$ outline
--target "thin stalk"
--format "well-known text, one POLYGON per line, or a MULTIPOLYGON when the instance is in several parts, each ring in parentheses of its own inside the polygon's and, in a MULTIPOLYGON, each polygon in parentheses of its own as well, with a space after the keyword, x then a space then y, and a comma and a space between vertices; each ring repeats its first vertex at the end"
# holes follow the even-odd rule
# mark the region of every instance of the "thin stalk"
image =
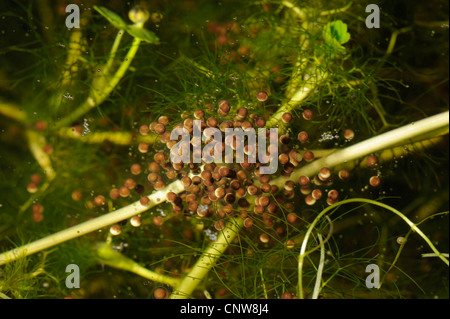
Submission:
POLYGON ((101 262, 105 264, 115 268, 132 272, 144 278, 157 282, 171 286, 175 288, 180 284, 180 279, 171 277, 157 273, 146 268, 140 265, 133 260, 125 256, 120 253, 115 251, 108 245, 103 243, 97 249, 97 253, 99 258, 101 262))
POLYGON ((47 153, 43 152, 43 148, 45 144, 45 137, 41 134, 35 131, 31 130, 27 130, 26 133, 27 138, 29 147, 32 154, 45 173, 48 181, 52 181, 56 177, 56 173, 53 168, 51 162, 50 158, 47 153))
POLYGON ((265 299, 269 299, 268 296, 265 282, 263 274, 263 270, 264 269, 260 268, 261 281, 262 283, 263 291, 265 299))
POLYGON ((296 62, 294 68, 293 74, 292 74, 287 87, 285 95, 288 99, 292 98, 292 95, 295 94, 296 90, 300 83, 303 79, 302 75, 302 71, 305 70, 308 62, 308 54, 306 54, 306 50, 310 44, 307 31, 309 26, 309 22, 306 18, 306 14, 305 13, 303 19, 300 19, 302 32, 300 36, 299 43, 300 48, 299 49, 299 54, 297 55, 296 62))
POLYGON ((292 96, 288 102, 283 103, 279 109, 273 114, 271 118, 267 121, 266 126, 269 127, 278 127, 280 131, 284 131, 284 125, 281 119, 284 113, 291 112, 307 97, 308 97, 311 91, 312 91, 326 79, 328 75, 328 73, 322 70, 316 69, 317 74, 314 76, 307 73, 303 79, 304 83, 292 96))
POLYGON ((319 293, 321 289, 321 286, 322 276, 325 260, 325 250, 324 243, 322 237, 322 236, 319 232, 317 235, 318 237, 320 249, 320 257, 319 266, 317 271, 317 275, 315 285, 313 292, 312 299, 318 299, 319 293))
POLYGON ((296 181, 301 175, 310 176, 317 174, 323 167, 333 168, 337 166, 345 164, 373 153, 399 145, 402 143, 406 144, 410 140, 421 136, 433 131, 443 128, 448 127, 449 123, 449 111, 444 112, 404 126, 366 140, 354 145, 335 152, 326 157, 317 160, 294 171, 290 177, 278 177, 270 183, 279 186, 284 184, 286 180, 292 180, 296 181))
MULTIPOLYGON (((396 147, 391 148, 380 151, 377 155, 379 164, 387 163, 397 158, 402 158, 403 156, 407 156, 413 153, 418 153, 424 151, 429 148, 434 147, 439 144, 443 142, 444 138, 443 136, 440 136, 410 144, 400 145, 396 147)), ((365 158, 356 160, 352 162, 346 162, 341 165, 336 166, 334 169, 336 171, 343 169, 350 170, 356 167, 364 168, 368 167, 367 166, 366 156, 365 158)), ((436 135, 440 135, 441 133, 436 131, 436 135)), ((446 135, 449 132, 445 132, 446 135)), ((321 156, 317 156, 318 159, 321 156)))
POLYGON ((67 128, 65 127, 58 130, 57 132, 60 137, 73 139, 78 140, 85 143, 92 144, 100 144, 107 140, 112 143, 119 145, 130 145, 136 143, 145 142, 149 144, 152 144, 159 140, 159 135, 151 133, 145 136, 137 135, 139 136, 134 136, 133 133, 127 132, 115 132, 111 131, 97 132, 99 131, 92 132, 86 135, 77 134, 72 128, 67 128))
POLYGON ((108 60, 103 69, 103 73, 105 74, 109 74, 109 71, 115 58, 115 56, 119 46, 124 33, 124 30, 120 29, 117 34, 112 47, 110 51, 110 54, 108 60))
POLYGON ((0 114, 16 121, 21 122, 25 122, 27 116, 25 112, 21 110, 20 109, 17 105, 1 100, 0 101, 0 114))
POLYGON ((281 4, 291 9, 297 14, 300 19, 305 19, 305 13, 299 8, 292 3, 293 2, 287 1, 282 1, 281 4))
POLYGON ((370 87, 372 94, 373 101, 372 104, 373 107, 379 116, 383 124, 383 128, 389 127, 390 126, 385 117, 386 112, 385 111, 381 102, 378 96, 378 88, 375 83, 372 80, 370 83, 370 87))
POLYGON ((320 219, 329 212, 334 210, 338 207, 345 204, 352 203, 366 203, 378 206, 390 211, 398 216, 407 223, 409 227, 419 235, 428 245, 435 254, 449 267, 449 261, 443 254, 439 252, 428 237, 411 221, 402 213, 394 208, 388 205, 373 200, 361 198, 356 198, 354 199, 348 199, 334 204, 321 211, 309 226, 307 230, 303 241, 298 259, 298 294, 299 298, 303 298, 303 286, 302 275, 303 271, 304 259, 308 254, 306 251, 306 246, 310 236, 314 228, 320 219))
POLYGON ((64 88, 69 85, 74 75, 78 70, 77 61, 81 55, 82 32, 80 30, 74 29, 70 37, 69 42, 69 46, 66 61, 64 68, 64 72, 62 76, 62 82, 61 87, 64 88))
POLYGON ((324 16, 333 15, 347 11, 351 6, 354 3, 350 2, 347 5, 341 8, 335 9, 324 11, 323 10, 320 14, 320 16, 324 16))
MULTIPOLYGON (((385 273, 381 281, 380 282, 378 289, 380 289, 384 281, 391 270, 393 269, 397 262, 404 247, 407 242, 409 237, 413 230, 412 227, 404 237, 401 243, 397 253, 392 263, 389 268, 385 273)), ((440 213, 421 219, 420 222, 416 223, 417 226, 421 224, 430 218, 434 217, 438 215, 443 215, 448 213, 446 212, 444 213, 440 213)), ((427 254, 422 254, 422 258, 425 255, 432 255, 433 257, 437 257, 439 256, 435 253, 431 253, 427 254)), ((448 254, 441 253, 443 254, 441 255, 447 258, 449 257, 448 254)))
POLYGON ((398 35, 411 31, 413 29, 410 27, 406 27, 401 29, 400 29, 393 32, 390 39, 388 46, 388 47, 385 54, 388 55, 392 54, 393 50, 394 50, 398 35))
MULTIPOLYGON (((428 148, 434 147, 443 141, 444 137, 442 136, 437 137, 410 144, 406 144, 385 150, 379 153, 377 157, 378 157, 380 163, 388 162, 396 158, 401 158, 402 156, 406 156, 411 153, 416 153, 424 151, 428 148)), ((367 167, 367 161, 363 161, 358 165, 361 167, 367 167)))
POLYGON ((379 284, 378 288, 377 289, 379 290, 383 284, 387 276, 390 272, 395 266, 408 239, 408 238, 412 232, 412 229, 410 229, 404 238, 402 243, 401 244, 393 261, 389 268, 385 273, 379 284))
MULTIPOLYGON (((435 253, 427 253, 425 254, 420 255, 424 258, 434 257, 438 257, 440 256, 435 253)), ((441 255, 447 258, 449 258, 449 253, 441 253, 441 255)))
POLYGON ((132 217, 166 201, 166 194, 171 191, 177 193, 184 191, 184 187, 181 181, 177 180, 164 188, 164 189, 157 191, 148 196, 150 200, 148 205, 143 205, 138 201, 109 213, 66 229, 17 248, 6 252, 0 255, 0 265, 16 260, 21 257, 24 257, 60 244, 64 242, 84 235, 102 228, 108 226, 112 225, 121 221, 132 217))
MULTIPOLYGON (((325 244, 326 244, 334 233, 334 225, 331 219, 327 216, 325 216, 329 223, 329 229, 327 235, 327 236, 323 242, 306 252, 306 254, 309 254, 319 249, 325 244)), ((303 235, 300 235, 302 242, 304 238, 304 236, 303 235)))
POLYGON ((61 74, 60 82, 58 82, 58 87, 51 99, 50 98, 49 104, 53 105, 53 110, 56 114, 62 105, 65 105, 62 102, 65 95, 69 89, 79 70, 77 61, 84 61, 86 64, 86 60, 82 57, 83 40, 84 42, 83 34, 82 30, 88 22, 89 20, 86 16, 80 20, 81 29, 72 29, 68 45, 66 61, 61 74))
POLYGON ((391 55, 394 50, 396 43, 398 35, 411 31, 413 29, 410 27, 406 27, 401 29, 394 31, 391 35, 389 43, 387 49, 386 49, 384 58, 379 60, 377 68, 379 71, 384 65, 387 57, 391 55))
POLYGON ((50 186, 52 180, 47 179, 39 188, 37 192, 31 195, 24 204, 20 206, 19 211, 18 209, 17 217, 21 217, 25 211, 29 208, 31 204, 33 204, 36 200, 38 198, 44 194, 50 186))
POLYGON ((233 240, 238 234, 243 225, 243 219, 239 217, 237 218, 232 218, 228 219, 225 229, 220 232, 216 241, 210 244, 208 248, 203 253, 192 269, 182 281, 179 287, 175 290, 171 296, 171 299, 184 299, 189 298, 194 290, 201 282, 210 270, 216 263, 233 240))
POLYGON ((68 116, 55 123, 55 128, 59 128, 70 125, 72 122, 86 113, 96 106, 102 103, 109 95, 116 86, 120 80, 124 75, 126 71, 129 67, 132 61, 135 56, 141 42, 141 39, 135 38, 124 60, 112 78, 105 82, 104 76, 98 81, 94 83, 89 95, 85 102, 68 116))
MULTIPOLYGON (((0 299, 12 299, 12 298, 0 292, 0 299)), ((0 288, 1 290, 1 285, 0 288)))

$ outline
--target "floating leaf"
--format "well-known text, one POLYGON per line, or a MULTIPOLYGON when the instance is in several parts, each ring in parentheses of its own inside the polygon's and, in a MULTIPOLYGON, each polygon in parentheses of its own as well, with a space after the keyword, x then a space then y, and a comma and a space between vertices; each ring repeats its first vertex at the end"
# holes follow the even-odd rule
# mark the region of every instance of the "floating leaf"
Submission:
POLYGON ((326 44, 335 49, 339 51, 342 51, 346 49, 341 45, 349 41, 351 35, 347 31, 347 25, 340 20, 336 21, 330 22, 324 27, 323 32, 323 37, 326 44))
POLYGON ((96 10, 104 17, 115 27, 119 29, 126 29, 128 26, 126 22, 118 15, 112 11, 104 7, 96 6, 94 6, 95 11, 96 10))
POLYGON ((124 30, 132 36, 146 42, 153 44, 159 44, 159 38, 151 31, 131 25, 127 24, 121 17, 112 11, 104 7, 94 6, 95 9, 112 24, 115 28, 124 30))
POLYGON ((159 39, 153 32, 143 28, 139 28, 132 25, 130 25, 125 28, 125 29, 128 33, 134 37, 146 42, 153 44, 159 44, 159 39))

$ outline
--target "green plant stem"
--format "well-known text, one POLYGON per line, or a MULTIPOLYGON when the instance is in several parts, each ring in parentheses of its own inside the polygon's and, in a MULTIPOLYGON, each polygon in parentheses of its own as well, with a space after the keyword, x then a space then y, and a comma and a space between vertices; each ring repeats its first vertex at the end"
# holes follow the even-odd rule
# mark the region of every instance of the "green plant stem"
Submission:
POLYGON ((413 29, 410 27, 406 27, 399 30, 394 31, 391 36, 388 46, 388 47, 386 50, 386 55, 388 55, 392 54, 393 50, 394 50, 398 35, 411 31, 413 29))
POLYGON ((409 237, 412 232, 412 230, 411 228, 405 236, 402 243, 401 244, 393 261, 388 269, 385 273, 380 281, 379 285, 377 289, 380 289, 384 282, 387 276, 394 267, 400 257, 402 251, 409 237))
POLYGON ((125 31, 121 29, 122 30, 119 30, 117 34, 112 47, 110 53, 108 60, 106 63, 104 68, 103 69, 103 73, 105 74, 109 74, 109 71, 114 61, 116 53, 120 44, 122 38, 125 31))
POLYGON ((291 99, 295 95, 298 88, 303 79, 302 74, 306 68, 308 63, 308 55, 305 53, 309 45, 309 41, 307 32, 308 28, 308 21, 304 20, 301 26, 304 31, 299 42, 300 48, 299 52, 301 53, 297 57, 293 73, 289 81, 288 86, 285 92, 285 98, 291 99))
POLYGON ((64 138, 68 138, 81 141, 82 142, 90 144, 101 144, 107 140, 115 144, 120 145, 129 145, 135 143, 146 142, 144 143, 152 144, 159 140, 159 135, 154 133, 150 133, 144 136, 140 135, 135 136, 133 133, 127 132, 118 132, 108 131, 100 132, 98 131, 92 132, 84 136, 75 132, 72 128, 68 128, 64 127, 57 131, 58 135, 64 138))
MULTIPOLYGON (((13 299, 8 296, 0 292, 0 299, 13 299)), ((1 290, 1 285, 0 288, 1 290)))
POLYGON ((290 99, 290 100, 282 104, 281 106, 272 116, 266 123, 266 127, 278 127, 280 133, 284 132, 285 128, 285 124, 281 120, 284 113, 288 113, 293 111, 310 93, 312 91, 326 79, 328 75, 328 73, 322 70, 316 69, 317 74, 313 76, 308 73, 303 79, 305 83, 298 89, 295 92, 290 99))
POLYGON ((411 140, 426 134, 429 132, 438 130, 449 126, 449 111, 444 112, 404 126, 366 140, 357 144, 332 153, 330 155, 317 160, 294 171, 290 177, 279 177, 270 182, 280 187, 282 187, 287 180, 297 181, 299 177, 304 175, 310 177, 318 173, 322 167, 334 168, 340 165, 342 166, 355 160, 379 151, 403 144, 407 144, 411 140))
POLYGON ((37 192, 31 195, 24 204, 20 206, 19 211, 18 209, 17 217, 21 217, 23 214, 30 206, 32 204, 45 193, 50 186, 52 180, 47 179, 39 188, 37 192))
MULTIPOLYGON (((434 257, 438 257, 440 256, 435 253, 427 253, 425 254, 420 255, 424 258, 434 257)), ((449 258, 449 253, 441 253, 440 255, 445 256, 443 257, 449 258)))
POLYGON ((265 282, 263 274, 263 270, 264 269, 260 268, 260 272, 262 285, 263 289, 264 297, 265 299, 269 299, 268 296, 265 282))
POLYGON ((303 288, 302 275, 303 271, 304 259, 308 253, 306 250, 306 246, 310 236, 314 228, 318 222, 324 215, 342 205, 350 203, 365 203, 375 205, 383 208, 394 213, 406 222, 410 228, 420 236, 428 245, 435 254, 449 267, 449 261, 444 255, 439 252, 428 237, 411 221, 403 214, 401 212, 390 206, 373 200, 361 198, 356 198, 354 199, 348 199, 334 204, 328 207, 318 214, 311 224, 309 226, 305 234, 298 259, 298 294, 299 298, 303 298, 303 288))
POLYGON ((124 75, 126 71, 129 67, 132 61, 135 56, 141 42, 141 39, 135 38, 124 60, 114 75, 109 80, 105 79, 106 74, 102 76, 101 80, 94 82, 93 86, 88 97, 83 104, 74 111, 68 116, 55 123, 55 128, 59 128, 70 125, 73 121, 77 119, 89 111, 96 106, 101 104, 109 95, 116 86, 120 80, 124 75))
POLYGON ((166 201, 166 194, 171 191, 177 193, 184 191, 184 187, 181 181, 177 180, 164 188, 148 196, 150 200, 149 204, 144 206, 139 201, 96 218, 90 220, 53 234, 7 252, 0 254, 0 265, 13 261, 21 257, 24 257, 49 248, 64 242, 84 235, 102 228, 108 226, 112 225, 121 221, 132 217, 149 209, 166 201))
MULTIPOLYGON (((78 66, 76 64, 79 58, 82 54, 81 50, 82 44, 82 33, 80 30, 74 29, 70 37, 69 42, 69 46, 65 65, 64 70, 62 77, 62 83, 61 87, 64 88, 69 85, 75 74, 78 70, 78 66)), ((58 94, 59 98, 62 95, 58 94)))
MULTIPOLYGON (((380 152, 377 156, 380 164, 391 161, 396 158, 401 158, 402 156, 406 156, 412 153, 417 153, 438 145, 443 142, 444 136, 439 136, 429 139, 428 139, 410 144, 406 144, 392 148, 387 149, 380 152)), ((359 167, 367 167, 367 162, 364 160, 359 163, 359 167)), ((348 163, 347 168, 349 168, 352 166, 348 163)), ((441 134, 437 132, 436 134, 441 134)))
POLYGON ((281 4, 285 6, 290 9, 291 9, 297 14, 300 19, 305 19, 305 13, 299 8, 292 3, 293 2, 287 1, 282 1, 281 4))
POLYGON ((171 277, 157 273, 146 268, 140 265, 133 260, 125 256, 120 253, 113 250, 108 244, 102 243, 97 249, 97 253, 101 262, 105 264, 115 268, 132 272, 142 277, 159 283, 166 284, 175 288, 180 284, 180 279, 171 277))
POLYGON ((41 134, 35 131, 31 130, 27 130, 26 133, 27 138, 29 147, 31 152, 36 160, 43 170, 46 176, 48 181, 52 181, 56 177, 56 173, 53 168, 51 162, 50 158, 47 153, 43 152, 43 148, 45 144, 45 137, 41 134))
POLYGON ((321 16, 335 15, 335 14, 344 12, 348 10, 352 5, 353 4, 351 0, 348 4, 341 8, 324 11, 321 12, 320 15, 321 16))
POLYGON ((372 101, 373 99, 372 105, 375 110, 379 116, 383 124, 383 128, 386 128, 390 126, 385 117, 386 112, 385 111, 381 102, 378 96, 378 88, 375 83, 372 80, 369 85, 372 93, 372 101))
POLYGON ((319 241, 320 249, 320 257, 319 266, 317 271, 317 275, 315 285, 313 292, 312 299, 318 299, 319 294, 321 287, 322 276, 325 260, 325 250, 324 243, 322 237, 322 236, 319 232, 317 235, 319 241))
POLYGON ((285 91, 285 98, 291 99, 303 79, 302 74, 306 68, 308 61, 308 54, 305 53, 309 45, 308 31, 309 22, 306 18, 307 14, 305 13, 309 11, 303 11, 296 7, 291 3, 285 0, 282 4, 287 7, 291 9, 296 14, 299 19, 294 22, 301 25, 302 32, 299 38, 299 46, 300 46, 292 74, 289 81, 287 88, 285 91))
MULTIPOLYGON (((331 168, 355 159, 392 146, 443 127, 448 126, 449 118, 449 111, 442 113, 391 131, 339 151, 333 153, 326 157, 320 159, 293 172, 289 179, 297 180, 301 175, 312 176, 318 172, 323 167, 327 167, 331 168)), ((150 206, 144 207, 138 202, 97 218, 54 234, 27 245, 21 247, 17 249, 0 255, 0 265, 12 260, 16 259, 25 251, 29 255, 71 239, 75 238, 133 216, 166 200, 165 195, 169 190, 178 193, 185 190, 180 181, 176 181, 162 190, 150 195, 150 206), (159 201, 155 200, 159 197, 159 201)), ((270 184, 283 185, 287 178, 279 177, 271 182, 270 184)))
MULTIPOLYGON (((385 273, 383 277, 380 282, 378 289, 380 289, 390 271, 394 268, 398 260, 405 245, 408 241, 409 236, 410 236, 413 231, 412 227, 406 235, 405 235, 396 255, 388 270, 385 273)), ((440 213, 430 216, 425 217, 422 219, 420 219, 420 222, 416 223, 417 226, 421 224, 434 216, 449 214, 446 212, 444 213, 440 213)), ((432 255, 433 257, 437 257, 439 256, 435 253, 431 253, 427 254, 422 254, 422 258, 425 255, 432 255)), ((447 258, 449 257, 448 254, 441 253, 443 254, 441 255, 447 258)))
POLYGON ((238 234, 243 225, 243 219, 239 217, 235 218, 232 217, 227 220, 225 229, 224 229, 218 234, 218 238, 215 242, 211 243, 207 249, 203 253, 190 272, 185 277, 178 288, 172 293, 171 298, 174 299, 181 299, 190 298, 192 293, 201 282, 209 271, 216 263, 233 240, 238 234))
POLYGON ((20 109, 17 105, 1 100, 0 101, 0 114, 16 121, 21 122, 25 122, 27 116, 25 112, 21 110, 20 109))

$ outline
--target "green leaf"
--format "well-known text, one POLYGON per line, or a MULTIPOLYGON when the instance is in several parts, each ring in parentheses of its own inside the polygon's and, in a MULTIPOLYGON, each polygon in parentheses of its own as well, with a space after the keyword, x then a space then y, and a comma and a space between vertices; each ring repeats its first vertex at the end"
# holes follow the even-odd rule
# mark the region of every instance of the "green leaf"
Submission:
POLYGON ((94 9, 96 10, 104 17, 115 27, 119 29, 126 29, 128 26, 126 22, 118 15, 112 11, 104 7, 96 6, 94 4, 94 9))
POLYGON ((351 35, 347 31, 347 25, 340 20, 336 21, 330 22, 324 27, 323 32, 323 37, 326 44, 338 51, 342 51, 346 49, 341 45, 349 41, 351 35))
POLYGON ((125 28, 125 29, 130 35, 143 41, 153 44, 159 44, 159 39, 153 32, 143 28, 139 28, 135 26, 131 25, 130 25, 125 28))
POLYGON ((127 32, 132 36, 146 42, 153 44, 159 44, 159 38, 151 31, 131 25, 127 24, 121 17, 112 11, 104 7, 94 6, 95 10, 96 10, 104 17, 115 27, 119 29, 125 30, 127 32))

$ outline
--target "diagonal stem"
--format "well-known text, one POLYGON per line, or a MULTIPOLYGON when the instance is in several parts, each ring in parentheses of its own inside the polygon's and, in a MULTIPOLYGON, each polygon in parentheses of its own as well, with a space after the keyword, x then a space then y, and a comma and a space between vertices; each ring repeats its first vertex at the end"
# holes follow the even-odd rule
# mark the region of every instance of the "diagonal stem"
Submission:
POLYGON ((238 234, 243 225, 243 219, 239 217, 235 218, 233 217, 227 220, 226 228, 219 233, 218 238, 215 242, 211 243, 209 247, 204 252, 192 269, 181 282, 180 286, 175 290, 171 296, 172 299, 183 299, 191 297, 192 293, 205 277, 211 268, 214 266, 233 240, 238 234))
POLYGON ((137 38, 135 38, 124 60, 114 75, 106 82, 104 82, 105 78, 106 77, 102 77, 98 82, 94 82, 93 86, 88 97, 83 104, 74 111, 71 114, 55 123, 55 128, 59 128, 70 125, 73 121, 77 119, 89 111, 93 108, 101 104, 109 95, 116 86, 120 80, 124 75, 126 71, 129 67, 139 47, 141 40, 137 38))
POLYGON ((173 287, 177 287, 180 283, 180 279, 157 273, 142 266, 133 260, 125 256, 120 253, 113 250, 108 244, 102 243, 97 249, 97 253, 100 260, 102 262, 105 264, 115 268, 132 272, 144 278, 157 282, 169 285, 173 287))
POLYGON ((301 168, 294 171, 289 178, 285 177, 279 177, 270 182, 276 185, 284 185, 286 180, 292 180, 297 181, 299 177, 303 175, 308 176, 312 176, 316 174, 324 167, 333 168, 382 150, 403 144, 407 144, 411 140, 428 133, 439 130, 449 126, 449 112, 447 111, 442 113, 429 117, 371 138, 354 145, 335 152, 327 156, 317 160, 301 168))
POLYGON ((106 141, 108 141, 117 145, 130 145, 136 143, 144 142, 149 144, 153 144, 159 140, 159 136, 155 133, 151 133, 147 135, 142 135, 134 136, 134 134, 130 132, 120 131, 98 131, 92 132, 84 136, 80 134, 75 133, 72 128, 63 127, 57 131, 58 135, 63 138, 67 138, 77 140, 89 144, 100 144, 106 141))
POLYGON ((144 206, 138 201, 122 208, 88 221, 53 234, 20 247, 6 252, 0 255, 0 265, 16 260, 21 257, 24 257, 60 244, 64 242, 84 235, 102 228, 108 226, 112 225, 121 221, 132 217, 166 201, 166 194, 170 191, 177 193, 184 191, 184 187, 180 181, 176 181, 164 188, 148 196, 150 200, 149 204, 144 206))
MULTIPOLYGON (((332 153, 328 156, 315 161, 293 172, 289 179, 298 180, 299 177, 303 175, 311 176, 319 172, 320 168, 327 167, 332 168, 356 159, 387 148, 401 144, 417 137, 442 128, 448 126, 449 122, 449 112, 448 111, 436 115, 391 131, 346 148, 332 153)), ((0 265, 18 259, 22 254, 29 255, 56 245, 71 239, 76 238, 88 233, 113 224, 138 214, 165 201, 167 192, 171 191, 177 194, 185 190, 182 184, 179 180, 161 190, 149 195, 150 203, 146 206, 142 206, 139 201, 127 206, 107 214, 59 232, 0 255, 0 265)), ((287 179, 284 177, 279 177, 271 182, 271 184, 278 185, 283 185, 287 179)))

